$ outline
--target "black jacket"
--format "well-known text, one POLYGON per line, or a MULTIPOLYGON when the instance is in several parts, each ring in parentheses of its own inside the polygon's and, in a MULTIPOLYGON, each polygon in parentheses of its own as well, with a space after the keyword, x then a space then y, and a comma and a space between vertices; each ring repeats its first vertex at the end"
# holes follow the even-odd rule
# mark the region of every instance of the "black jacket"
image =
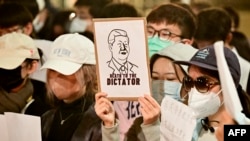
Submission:
POLYGON ((42 116, 42 114, 51 109, 51 106, 47 103, 46 98, 46 93, 47 91, 45 83, 37 80, 31 79, 30 79, 33 85, 34 91, 32 96, 34 100, 27 108, 25 111, 25 114, 38 116, 42 116))
MULTIPOLYGON (((88 105, 88 106, 84 112, 82 118, 75 131, 74 131, 70 141, 102 141, 101 126, 102 120, 96 115, 93 104, 90 105, 88 105)), ((54 120, 55 114, 56 113, 58 109, 55 109, 47 111, 41 118, 42 135, 43 141, 48 141, 48 137, 53 120, 54 120)))
POLYGON ((142 130, 141 125, 143 122, 143 117, 141 116, 139 117, 137 117, 134 121, 132 125, 129 129, 125 136, 125 140, 128 141, 146 141, 145 135, 143 134, 142 130))

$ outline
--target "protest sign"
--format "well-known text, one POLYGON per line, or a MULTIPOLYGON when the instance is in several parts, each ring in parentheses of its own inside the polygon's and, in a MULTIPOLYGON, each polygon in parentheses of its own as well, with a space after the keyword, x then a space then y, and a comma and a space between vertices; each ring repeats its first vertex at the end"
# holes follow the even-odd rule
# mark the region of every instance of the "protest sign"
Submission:
POLYGON ((150 86, 150 81, 148 57, 147 43, 145 29, 145 18, 108 18, 106 19, 93 19, 96 57, 97 67, 98 84, 99 91, 107 93, 109 99, 122 100, 136 100, 139 96, 143 96, 145 94, 150 94, 151 91, 150 86))

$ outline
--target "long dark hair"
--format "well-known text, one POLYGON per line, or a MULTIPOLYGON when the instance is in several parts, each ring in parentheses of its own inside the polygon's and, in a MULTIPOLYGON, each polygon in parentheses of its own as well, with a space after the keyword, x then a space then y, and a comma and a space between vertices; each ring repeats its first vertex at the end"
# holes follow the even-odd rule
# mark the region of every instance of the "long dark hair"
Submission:
POLYGON ((241 85, 240 84, 237 88, 238 95, 243 109, 241 112, 245 114, 246 117, 250 118, 250 95, 242 89, 241 85))

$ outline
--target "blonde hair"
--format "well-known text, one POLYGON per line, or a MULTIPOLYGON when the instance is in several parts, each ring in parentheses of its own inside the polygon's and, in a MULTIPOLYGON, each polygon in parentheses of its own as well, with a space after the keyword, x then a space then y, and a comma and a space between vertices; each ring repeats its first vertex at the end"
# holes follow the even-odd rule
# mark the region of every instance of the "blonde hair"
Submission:
MULTIPOLYGON (((79 94, 86 96, 89 96, 94 98, 94 95, 97 91, 97 81, 96 70, 96 66, 94 65, 84 64, 79 70, 74 73, 76 77, 77 81, 82 89, 79 92, 79 94)), ((47 99, 50 104, 54 107, 58 105, 60 101, 60 100, 57 99, 48 83, 50 82, 48 80, 46 84, 47 90, 47 99)), ((47 74, 47 79, 49 79, 48 76, 47 74)))

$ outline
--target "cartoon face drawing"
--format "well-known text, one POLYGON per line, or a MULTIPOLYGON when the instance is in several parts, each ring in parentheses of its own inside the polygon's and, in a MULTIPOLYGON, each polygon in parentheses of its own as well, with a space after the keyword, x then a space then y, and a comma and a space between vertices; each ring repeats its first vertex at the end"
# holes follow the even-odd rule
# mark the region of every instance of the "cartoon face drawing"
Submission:
POLYGON ((112 56, 118 61, 122 61, 122 62, 127 60, 129 53, 130 48, 129 47, 129 40, 127 36, 116 36, 114 40, 115 40, 111 47, 110 46, 111 53, 112 51, 112 56))
POLYGON ((129 38, 126 31, 121 29, 113 29, 109 34, 108 38, 109 48, 111 52, 112 56, 113 60, 114 59, 121 64, 126 62, 129 55, 130 48, 129 45, 129 38))
POLYGON ((107 63, 108 67, 113 71, 110 72, 114 73, 119 74, 133 74, 135 70, 138 66, 128 60, 128 58, 130 51, 129 39, 128 35, 126 31, 121 29, 113 29, 109 34, 108 39, 109 49, 111 53, 111 58, 107 63))

